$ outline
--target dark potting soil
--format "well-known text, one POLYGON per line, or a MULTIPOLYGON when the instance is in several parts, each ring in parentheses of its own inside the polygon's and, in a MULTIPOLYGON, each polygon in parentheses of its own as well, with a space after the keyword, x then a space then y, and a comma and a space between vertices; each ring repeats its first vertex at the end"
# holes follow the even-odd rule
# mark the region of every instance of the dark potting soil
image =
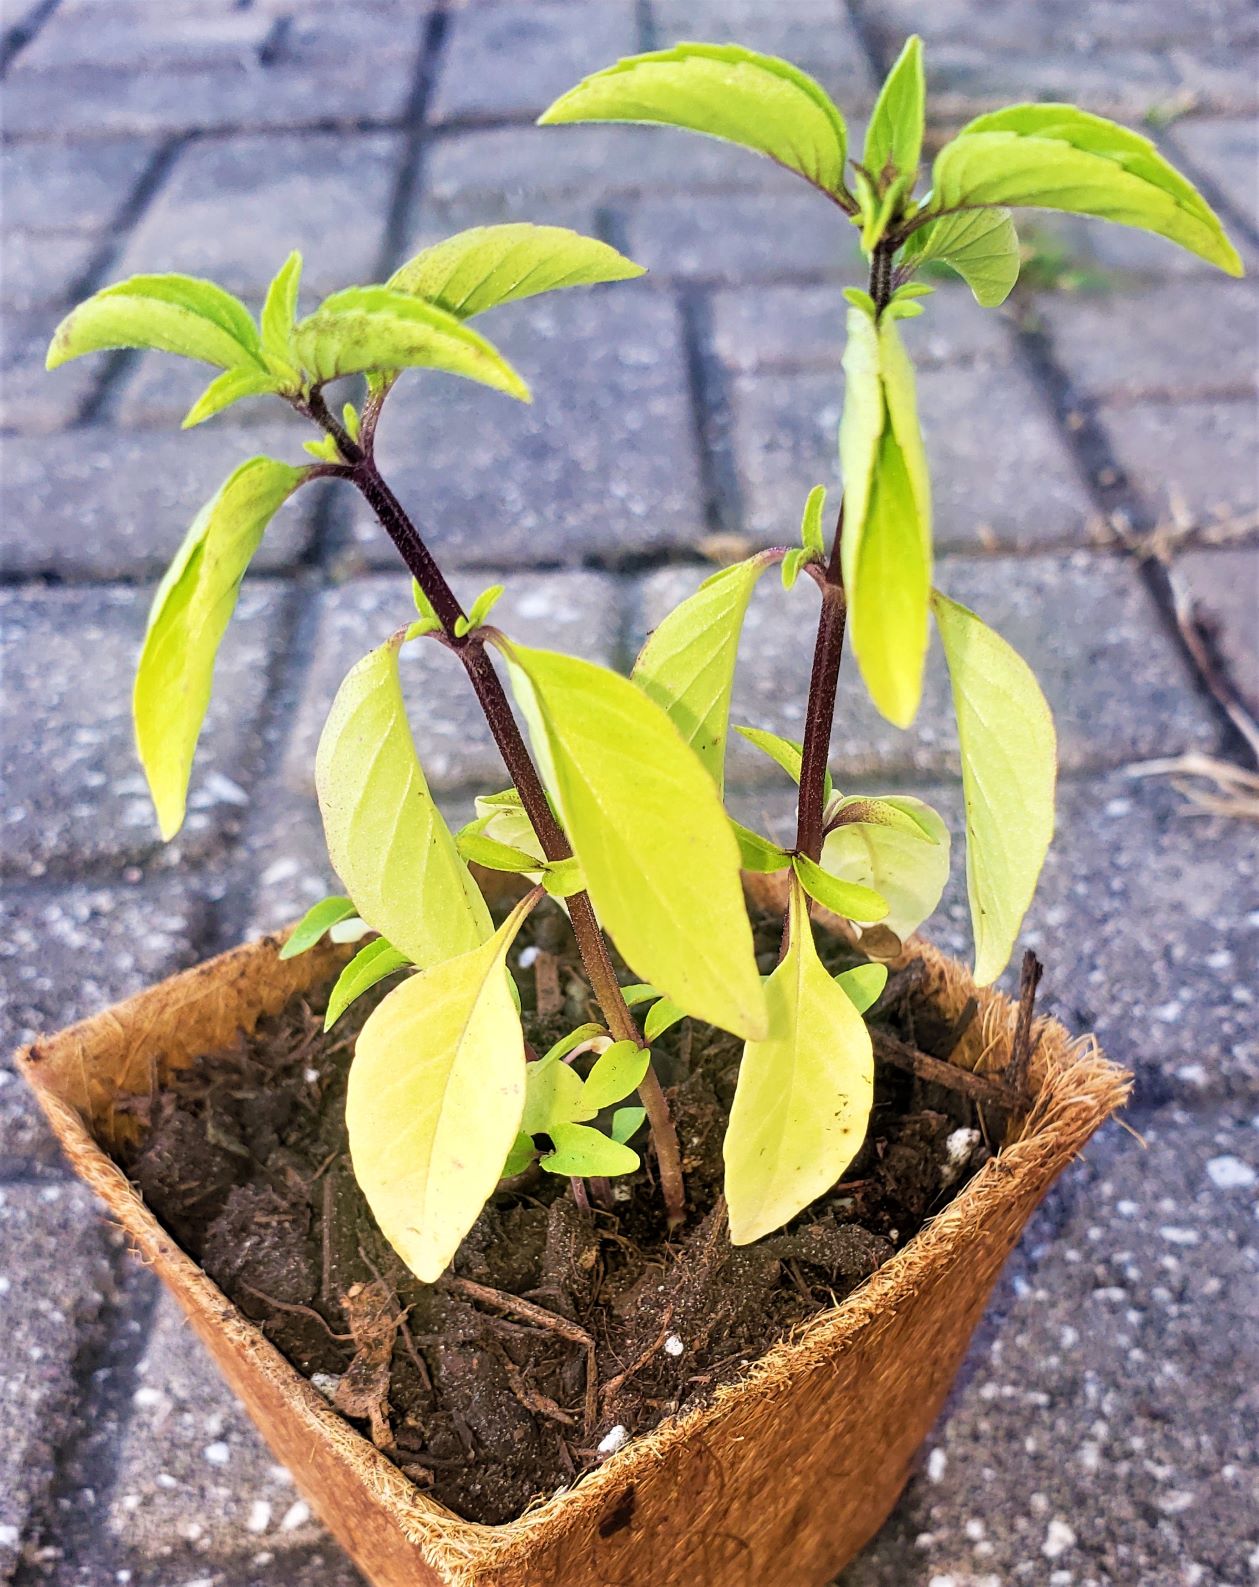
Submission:
MULTIPOLYGON (((346 1078, 358 1030, 394 980, 357 1002, 329 1034, 322 1031, 322 996, 298 998, 236 1045, 179 1072, 148 1110, 143 1138, 123 1164, 160 1220, 291 1362, 415 1482, 461 1516, 487 1523, 503 1523, 599 1462, 599 1445, 615 1427, 636 1435, 709 1395, 801 1322, 842 1300, 947 1203, 988 1155, 978 1135, 972 1100, 877 1060, 875 1105, 866 1142, 838 1185, 779 1234, 748 1247, 732 1248, 725 1227, 721 1145, 741 1052, 738 1039, 686 1020, 659 1039, 655 1053, 681 1138, 689 1200, 686 1226, 668 1237, 644 1129, 637 1140, 644 1166, 580 1208, 568 1181, 535 1168, 497 1193, 463 1243, 450 1273, 435 1286, 416 1282, 380 1235, 351 1172, 344 1118, 346 1078)), ((538 1052, 593 1013, 566 923, 557 909, 539 908, 512 952, 528 1038, 538 1052), (515 966, 527 945, 539 950, 527 972, 515 966)), ((871 1027, 943 1059, 961 1034, 924 1001, 912 968, 891 978, 871 1027)), ((781 922, 767 917, 754 923, 763 970, 775 963, 781 922)), ((862 961, 849 946, 824 936, 819 944, 832 970, 862 961)))

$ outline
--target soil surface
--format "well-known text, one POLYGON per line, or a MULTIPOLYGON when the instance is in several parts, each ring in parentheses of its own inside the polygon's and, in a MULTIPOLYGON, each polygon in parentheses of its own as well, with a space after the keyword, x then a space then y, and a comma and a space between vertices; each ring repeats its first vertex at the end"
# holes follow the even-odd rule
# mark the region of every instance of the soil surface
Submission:
MULTIPOLYGON (((464 1241, 451 1271, 438 1285, 422 1286, 407 1272, 378 1231, 351 1172, 344 1117, 346 1079, 357 1031, 396 976, 354 1005, 329 1034, 322 1031, 322 996, 297 999, 248 1038, 187 1068, 148 1106, 144 1139, 123 1164, 161 1221, 292 1363, 413 1480, 458 1514, 485 1523, 503 1523, 607 1457, 607 1446, 701 1400, 797 1325, 841 1300, 900 1248, 954 1195, 988 1155, 970 1098, 877 1060, 878 1032, 945 1059, 960 1035, 922 1000, 912 968, 893 977, 870 1019, 876 1033, 876 1100, 867 1141, 839 1184, 778 1235, 736 1250, 725 1233, 721 1145, 741 1052, 739 1040, 686 1019, 659 1040, 655 1052, 683 1145, 689 1221, 667 1238, 644 1130, 637 1139, 643 1169, 605 1187, 593 1182, 589 1211, 578 1205, 569 1182, 535 1169, 500 1189, 464 1241)), ((538 1052, 593 1013, 564 916, 541 907, 526 925, 512 954, 529 1041, 538 1052)), ((781 922, 767 917, 754 923, 763 970, 775 963, 781 922)), ((849 946, 820 934, 819 947, 833 970, 862 961, 849 946)))

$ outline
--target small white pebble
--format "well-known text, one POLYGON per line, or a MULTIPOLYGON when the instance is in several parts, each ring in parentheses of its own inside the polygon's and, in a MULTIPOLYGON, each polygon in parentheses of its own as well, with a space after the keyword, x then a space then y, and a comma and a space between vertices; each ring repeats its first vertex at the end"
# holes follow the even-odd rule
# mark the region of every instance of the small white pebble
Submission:
POLYGON ((220 1466, 226 1466, 230 1460, 230 1450, 228 1445, 220 1440, 206 1446, 203 1451, 203 1455, 206 1461, 213 1465, 220 1466))
POLYGON ((297 1500, 289 1508, 281 1520, 281 1530, 285 1532, 295 1531, 306 1524, 311 1519, 311 1512, 307 1503, 302 1500, 297 1500))
POLYGON ((602 1455, 609 1456, 621 1449, 629 1440, 630 1435, 628 1430, 623 1424, 617 1424, 607 1433, 597 1446, 597 1452, 602 1455))
POLYGON ((20 1542, 20 1532, 16 1526, 9 1524, 2 1524, 0 1528, 0 1547, 17 1548, 20 1542))
POLYGON ((133 1402, 138 1408, 149 1409, 162 1405, 164 1397, 159 1389, 149 1386, 141 1386, 134 1391, 133 1402))
POLYGON ((1192 1229, 1176 1226, 1164 1226, 1159 1231, 1161 1237, 1169 1243, 1182 1246, 1193 1246, 1198 1244, 1199 1238, 1197 1232, 1192 1229))
POLYGON ((666 1339, 663 1347, 666 1354, 674 1358, 680 1357, 684 1352, 685 1347, 681 1338, 675 1334, 670 1334, 666 1339))
POLYGON ((950 1133, 946 1141, 946 1150, 949 1162, 954 1165, 960 1166, 965 1164, 973 1154, 981 1139, 979 1130, 971 1128, 959 1128, 950 1133))
POLYGON ((247 1531, 256 1534, 264 1533, 270 1525, 272 1512, 270 1503, 264 1500, 256 1499, 252 1503, 246 1523, 247 1531))
POLYGON ((539 957, 540 949, 534 945, 530 945, 522 949, 517 960, 519 966, 523 971, 532 967, 539 957))
POLYGON ((1215 1187, 1222 1190, 1241 1189, 1248 1189, 1254 1186, 1258 1177, 1254 1169, 1237 1157, 1230 1155, 1224 1155, 1211 1159, 1206 1166, 1208 1175, 1215 1187))
POLYGON ((1042 1546, 1042 1553, 1046 1558, 1055 1559, 1059 1557, 1069 1549, 1075 1546, 1076 1538, 1073 1530, 1065 1521, 1058 1517, 1053 1517, 1049 1523, 1045 1540, 1042 1546))
POLYGON ((327 1373, 318 1372, 313 1374, 310 1380, 313 1387, 326 1399, 331 1401, 336 1392, 341 1380, 340 1376, 327 1373))
POLYGON ((943 1479, 947 1466, 947 1454, 942 1448, 936 1447, 931 1450, 926 1463, 926 1473, 928 1480, 934 1483, 938 1483, 943 1479))

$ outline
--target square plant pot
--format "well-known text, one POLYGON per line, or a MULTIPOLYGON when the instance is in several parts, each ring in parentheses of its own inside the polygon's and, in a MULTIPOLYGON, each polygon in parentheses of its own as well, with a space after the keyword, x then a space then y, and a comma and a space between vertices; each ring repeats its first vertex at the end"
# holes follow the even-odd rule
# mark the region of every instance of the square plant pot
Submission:
MULTIPOLYGON (((268 1442, 327 1525, 375 1587, 823 1587, 874 1535, 898 1499, 918 1448, 939 1412, 1003 1263, 1048 1187, 1127 1094, 1130 1076, 1104 1060, 1091 1037, 1074 1041, 1056 1021, 1042 1019, 1030 1072, 1031 1110, 955 1199, 851 1296, 772 1349, 707 1402, 632 1440, 597 1469, 511 1523, 491 1527, 466 1521, 429 1499, 330 1407, 176 1244, 108 1153, 136 1120, 119 1102, 163 1087, 172 1071, 224 1046, 300 992, 325 984, 342 960, 331 948, 282 962, 278 935, 236 948, 25 1049, 18 1059, 72 1165, 171 1290, 268 1442)), ((913 946, 925 966, 925 990, 952 1019, 972 996, 980 1008, 951 1061, 1000 1072, 1010 1057, 1016 1010, 1003 995, 975 987, 964 969, 923 944, 913 946)))

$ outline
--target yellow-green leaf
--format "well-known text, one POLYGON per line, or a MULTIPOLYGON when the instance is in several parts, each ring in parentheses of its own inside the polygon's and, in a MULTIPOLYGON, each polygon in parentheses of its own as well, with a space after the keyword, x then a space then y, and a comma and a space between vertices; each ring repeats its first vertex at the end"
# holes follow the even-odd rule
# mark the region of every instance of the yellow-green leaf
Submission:
POLYGON ((867 924, 882 921, 888 913, 888 902, 876 891, 866 886, 837 878, 803 854, 796 854, 792 861, 793 870, 807 893, 825 908, 843 918, 867 924))
POLYGON ((312 384, 317 385, 341 376, 369 371, 392 371, 406 367, 433 367, 471 379, 528 402, 528 386, 491 343, 449 313, 419 298, 382 286, 351 287, 327 298, 314 313, 298 323, 292 337, 293 355, 312 384))
POLYGON ((834 979, 849 998, 858 1014, 863 1014, 878 1001, 887 983, 889 972, 887 966, 881 963, 868 963, 859 965, 837 974, 834 979))
POLYGON ((292 367, 292 337, 295 323, 302 268, 302 255, 294 250, 269 285, 260 318, 261 337, 265 355, 282 368, 292 367))
POLYGON ((492 929, 488 910, 432 797, 418 759, 407 720, 398 666, 400 632, 360 661, 343 681, 325 723, 316 758, 316 787, 331 861, 362 918, 416 962, 426 967, 465 953, 487 939, 492 929))
POLYGON ((552 1137, 556 1150, 540 1159, 540 1167, 551 1173, 567 1177, 613 1177, 632 1172, 638 1168, 640 1161, 638 1154, 631 1148, 587 1125, 572 1123, 556 1124, 552 1137))
POLYGON ((818 82, 785 61, 734 45, 684 42, 672 48, 627 58, 585 79, 549 107, 539 119, 540 123, 623 122, 672 125, 745 146, 793 170, 832 196, 845 195, 843 178, 847 133, 842 115, 818 82))
POLYGON ((210 697, 217 649, 235 608, 240 581, 274 513, 300 482, 305 470, 259 456, 240 465, 198 515, 155 594, 134 686, 133 711, 137 745, 164 840, 173 837, 183 823, 188 785, 195 749, 210 697))
POLYGON ((242 365, 225 371, 212 380, 183 418, 180 428, 187 429, 194 427, 239 401, 249 397, 268 394, 280 390, 281 383, 271 372, 254 365, 242 365))
POLYGON ((911 797, 889 796, 876 800, 849 799, 842 802, 838 811, 866 817, 836 826, 825 838, 821 858, 823 870, 844 881, 873 889, 887 901, 889 911, 879 923, 904 941, 936 908, 948 879, 950 863, 950 836, 944 820, 927 804, 911 797))
POLYGON ((120 348, 143 348, 169 352, 228 369, 243 363, 259 367, 263 364, 259 332, 243 303, 210 281, 176 274, 139 275, 101 290, 71 311, 57 327, 47 354, 46 367, 50 370, 89 352, 120 348))
POLYGON ((330 992, 324 1018, 324 1030, 330 1030, 350 1005, 383 979, 410 965, 412 961, 383 937, 376 937, 360 948, 340 973, 330 992))
POLYGON ((628 964, 695 1017, 740 1034, 764 1031, 764 1002, 739 876, 739 849, 712 778, 662 709, 631 681, 593 663, 547 651, 504 645, 514 691, 527 719, 538 762, 554 797, 598 914, 628 964))
POLYGON ((356 915, 355 907, 348 897, 340 895, 323 899, 311 907, 297 924, 279 951, 278 958, 285 960, 298 956, 314 947, 333 926, 356 915))
POLYGON ((613 1043, 599 1056, 586 1079, 583 1088, 583 1100, 594 1112, 623 1100, 636 1090, 645 1076, 650 1063, 650 1050, 632 1041, 624 1040, 613 1043))
POLYGON ((1194 187, 1163 158, 1150 140, 1113 122, 1066 104, 1019 104, 976 118, 937 154, 933 172, 932 211, 943 211, 987 205, 1040 207, 1099 217, 1159 234, 1235 277, 1243 274, 1241 260, 1213 211, 1194 187))
POLYGON ((565 228, 524 223, 509 223, 471 228, 422 251, 395 272, 388 284, 393 290, 423 297, 461 320, 506 303, 557 289, 635 278, 646 271, 606 243, 565 228))
POLYGON ((980 986, 993 982, 1008 963, 1053 835, 1056 770, 1056 738, 1051 712, 1030 668, 1009 644, 964 607, 935 592, 933 606, 950 673, 960 743, 967 832, 966 869, 976 953, 974 979, 980 986))
POLYGON ((913 372, 893 318, 885 315, 876 330, 863 308, 852 307, 848 316, 850 344, 845 363, 848 379, 841 433, 841 455, 846 487, 846 513, 841 553, 853 648, 872 699, 884 715, 897 726, 908 727, 919 705, 929 632, 928 618, 932 561, 930 484, 918 418, 913 372))
POLYGON ((1004 302, 1017 281, 1021 262, 1017 233, 1009 210, 999 207, 957 211, 925 225, 912 234, 904 250, 904 263, 915 267, 937 260, 951 268, 964 279, 980 306, 995 307, 1004 302))
POLYGON ((639 655, 632 672, 633 681, 662 708, 712 776, 719 790, 723 788, 726 746, 735 666, 744 619, 756 582, 772 560, 762 553, 709 576, 695 593, 679 604, 652 632, 639 655))
POLYGON ((880 185, 885 175, 912 177, 919 163, 925 125, 925 85, 921 39, 915 35, 908 39, 883 84, 869 123, 863 153, 863 164, 871 180, 880 185))
POLYGON ((803 888, 792 880, 788 952, 765 984, 770 1017, 769 1037, 745 1046, 724 1147, 726 1190, 732 1243, 745 1245, 781 1227, 834 1185, 862 1145, 873 1100, 873 1060, 870 1036, 851 999, 824 968, 815 950, 803 888))
POLYGON ((497 1183, 520 1128, 525 1096, 525 1048, 519 1016, 508 986, 507 952, 535 897, 530 894, 483 945, 412 976, 388 995, 370 1016, 359 1037, 347 1082, 346 1119, 354 1173, 380 1228, 394 1250, 422 1282, 435 1282, 445 1270, 497 1183))

